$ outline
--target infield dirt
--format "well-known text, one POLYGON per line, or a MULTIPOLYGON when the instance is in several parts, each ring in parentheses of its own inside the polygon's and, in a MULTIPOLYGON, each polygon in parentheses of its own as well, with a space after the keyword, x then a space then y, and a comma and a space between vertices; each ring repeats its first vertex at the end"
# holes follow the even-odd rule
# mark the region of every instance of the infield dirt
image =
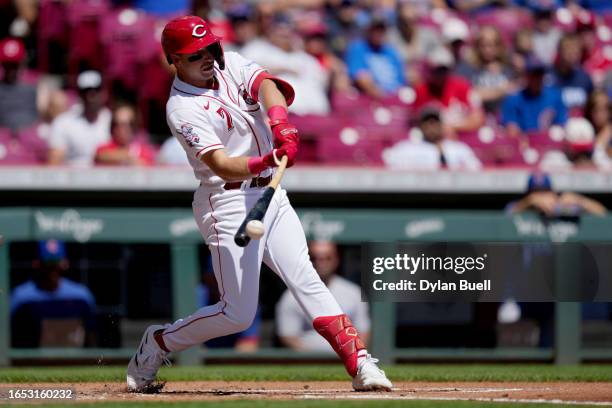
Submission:
POLYGON ((399 382, 394 384, 394 391, 381 393, 367 392, 353 392, 349 382, 292 382, 206 381, 173 381, 166 384, 160 393, 154 394, 137 394, 127 392, 125 384, 117 382, 101 383, 60 383, 0 384, 3 388, 7 387, 23 389, 32 388, 61 388, 72 387, 76 391, 77 401, 83 402, 110 401, 201 401, 237 399, 344 399, 455 400, 537 402, 572 403, 584 403, 591 402, 612 406, 612 383, 596 382, 550 382, 542 383, 520 382, 399 382))

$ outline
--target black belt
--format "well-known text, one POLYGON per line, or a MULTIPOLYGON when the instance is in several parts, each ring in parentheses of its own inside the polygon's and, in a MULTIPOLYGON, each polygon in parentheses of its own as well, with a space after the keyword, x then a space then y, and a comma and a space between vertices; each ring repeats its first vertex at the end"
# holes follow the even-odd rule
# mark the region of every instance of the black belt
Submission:
MULTIPOLYGON (((263 187, 267 186, 271 182, 272 176, 270 175, 266 177, 256 177, 252 178, 249 186, 250 188, 263 187)), ((229 190, 240 189, 244 181, 237 181, 235 182, 230 182, 225 184, 224 187, 225 190, 229 190)))

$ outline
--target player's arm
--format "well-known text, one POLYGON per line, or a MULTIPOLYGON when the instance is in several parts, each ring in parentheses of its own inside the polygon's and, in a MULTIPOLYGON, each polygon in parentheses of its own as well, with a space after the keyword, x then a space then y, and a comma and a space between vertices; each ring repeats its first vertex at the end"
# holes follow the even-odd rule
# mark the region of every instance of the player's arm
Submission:
POLYGON ((287 110, 287 102, 284 95, 278 88, 276 84, 273 80, 269 79, 264 79, 261 84, 259 90, 259 97, 266 110, 269 111, 272 107, 276 106, 280 106, 287 110))
POLYGON ((204 154, 201 159, 216 175, 227 181, 245 180, 253 176, 248 167, 248 163, 249 157, 245 156, 233 157, 228 156, 224 149, 217 149, 204 154))
POLYGON ((278 166, 274 159, 274 153, 279 159, 286 154, 286 149, 281 147, 263 156, 250 157, 246 156, 229 157, 224 149, 218 149, 208 152, 200 158, 216 175, 227 181, 237 181, 249 179, 258 174, 271 167, 278 166))
POLYGON ((288 167, 293 166, 299 147, 299 134, 297 128, 289 122, 288 115, 288 107, 291 103, 293 99, 293 89, 286 82, 273 78, 269 78, 263 80, 259 86, 258 97, 268 114, 269 122, 274 138, 274 143, 275 147, 283 149, 283 153, 288 156, 288 167))

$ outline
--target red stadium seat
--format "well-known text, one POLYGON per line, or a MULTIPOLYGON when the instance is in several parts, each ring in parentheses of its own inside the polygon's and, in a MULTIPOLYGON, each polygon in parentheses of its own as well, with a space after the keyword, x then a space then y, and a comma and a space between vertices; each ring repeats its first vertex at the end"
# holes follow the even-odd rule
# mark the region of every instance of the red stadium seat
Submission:
POLYGON ((104 46, 105 60, 105 67, 104 74, 110 84, 119 86, 123 89, 132 92, 136 91, 140 83, 139 66, 138 62, 141 56, 137 50, 138 44, 144 43, 143 36, 153 36, 155 32, 154 20, 143 12, 133 9, 125 8, 114 11, 105 16, 102 22, 101 39, 104 46))
POLYGON ((40 70, 44 72, 48 72, 50 67, 50 48, 52 44, 59 45, 62 50, 66 50, 68 38, 68 23, 66 3, 62 0, 40 0, 37 34, 38 65, 40 70))
POLYGON ((368 165, 377 165, 382 164, 382 152, 387 145, 384 139, 384 135, 367 132, 364 128, 348 126, 338 126, 335 132, 329 134, 324 137, 319 138, 317 145, 318 149, 318 157, 320 161, 337 164, 368 165))
POLYGON ((68 51, 68 65, 69 75, 74 79, 79 72, 88 69, 101 70, 103 63, 103 56, 100 50, 100 26, 102 18, 107 14, 110 8, 108 1, 104 0, 77 0, 69 3, 67 7, 70 30, 70 37, 68 51))
POLYGON ((519 144, 517 139, 508 137, 501 132, 490 129, 490 132, 485 131, 469 133, 462 133, 458 139, 469 145, 477 156, 485 166, 511 165, 513 166, 525 164, 519 150, 519 144))
POLYGON ((32 130, 25 130, 16 134, 5 128, 0 129, 0 164, 5 165, 25 165, 40 164, 43 162, 42 153, 46 154, 46 144, 37 136, 33 137, 28 133, 32 130))

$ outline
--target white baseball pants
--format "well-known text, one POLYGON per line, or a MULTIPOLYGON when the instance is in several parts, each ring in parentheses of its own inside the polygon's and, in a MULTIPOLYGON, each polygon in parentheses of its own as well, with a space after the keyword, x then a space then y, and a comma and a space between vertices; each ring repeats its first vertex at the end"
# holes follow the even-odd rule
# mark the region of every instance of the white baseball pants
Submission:
POLYGON ((234 235, 249 210, 261 195, 264 189, 231 190, 218 193, 211 193, 201 187, 194 195, 193 210, 200 232, 210 248, 215 276, 219 286, 220 301, 214 305, 203 307, 190 316, 180 319, 165 329, 162 336, 166 346, 171 351, 180 351, 214 338, 242 331, 250 326, 254 318, 258 304, 259 278, 262 261, 281 277, 306 314, 312 319, 321 316, 335 316, 343 313, 337 302, 317 274, 309 258, 304 232, 298 217, 287 198, 286 191, 279 187, 272 200, 263 221, 266 232, 260 240, 253 240, 243 249, 234 244, 234 235))

